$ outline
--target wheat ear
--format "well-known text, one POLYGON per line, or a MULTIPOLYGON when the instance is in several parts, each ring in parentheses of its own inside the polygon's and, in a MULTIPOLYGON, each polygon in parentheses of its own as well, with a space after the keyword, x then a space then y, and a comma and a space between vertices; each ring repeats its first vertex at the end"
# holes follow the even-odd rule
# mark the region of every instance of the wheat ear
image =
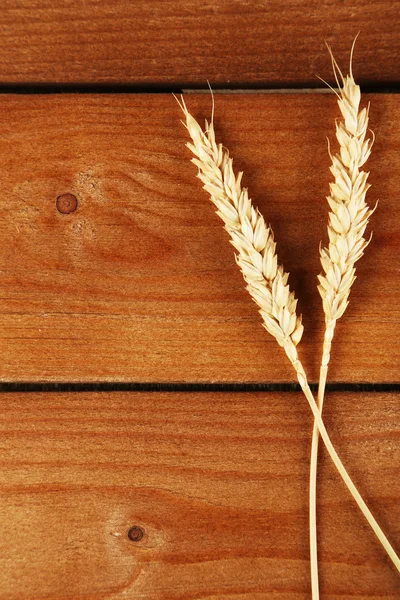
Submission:
POLYGON ((306 374, 298 356, 296 347, 301 338, 303 330, 300 318, 296 314, 296 301, 287 284, 288 275, 278 264, 271 228, 267 227, 261 214, 253 206, 246 189, 241 186, 242 172, 235 176, 231 159, 228 152, 222 145, 216 143, 213 122, 207 123, 204 131, 187 109, 182 96, 181 108, 185 116, 185 125, 192 140, 187 145, 194 155, 192 161, 198 168, 198 175, 217 209, 217 213, 225 223, 225 228, 231 237, 231 241, 238 253, 236 260, 242 271, 249 292, 259 308, 264 326, 277 340, 284 349, 295 370, 301 388, 308 402, 323 441, 331 458, 342 478, 373 530, 381 533, 379 539, 400 572, 400 561, 389 542, 384 535, 351 479, 341 461, 328 435, 316 403, 308 384, 306 374))
MULTIPOLYGON (((368 108, 360 110, 361 88, 355 83, 352 72, 352 59, 354 47, 354 41, 350 57, 350 74, 344 78, 329 48, 335 77, 339 88, 338 101, 343 120, 336 122, 336 137, 340 148, 340 152, 331 157, 332 161, 331 172, 335 180, 330 185, 330 194, 327 198, 330 208, 328 229, 329 246, 320 249, 320 256, 323 272, 319 277, 319 291, 322 298, 325 317, 325 330, 318 391, 318 406, 322 412, 331 346, 336 323, 346 310, 351 287, 355 279, 355 264, 361 257, 369 241, 363 237, 369 218, 373 211, 366 205, 365 198, 369 186, 367 182, 368 174, 361 169, 370 155, 373 139, 367 139, 368 125, 368 108)), ((309 498, 311 566, 316 598, 318 585, 317 566, 316 501, 317 457, 318 451, 318 426, 314 423, 311 449, 309 498)))
POLYGON ((320 258, 324 273, 320 275, 318 289, 322 298, 326 326, 324 338, 321 368, 320 391, 324 390, 330 355, 331 345, 337 320, 342 316, 348 305, 348 299, 352 285, 355 279, 355 264, 362 256, 369 241, 363 237, 369 218, 375 209, 370 209, 365 201, 366 193, 370 186, 367 182, 369 174, 361 169, 371 154, 373 139, 367 138, 369 114, 369 108, 359 109, 361 97, 360 88, 355 82, 352 73, 352 51, 350 61, 350 74, 344 78, 329 48, 335 75, 339 88, 338 103, 343 119, 336 123, 336 137, 340 147, 340 152, 331 157, 332 165, 330 169, 335 181, 330 184, 330 194, 327 198, 331 210, 328 225, 329 246, 320 249, 320 258), (341 86, 338 80, 338 74, 341 79, 341 86))

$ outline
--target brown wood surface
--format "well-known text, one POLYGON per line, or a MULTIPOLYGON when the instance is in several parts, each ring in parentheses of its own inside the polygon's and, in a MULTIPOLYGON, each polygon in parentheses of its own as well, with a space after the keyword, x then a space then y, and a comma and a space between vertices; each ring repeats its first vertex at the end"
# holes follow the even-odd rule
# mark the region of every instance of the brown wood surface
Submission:
POLYGON ((204 86, 207 78, 215 85, 313 85, 318 84, 315 74, 331 79, 331 72, 324 39, 333 44, 338 58, 347 62, 349 48, 357 32, 361 32, 357 48, 357 75, 362 81, 377 82, 399 81, 398 58, 400 51, 400 14, 398 1, 378 0, 369 3, 364 0, 300 0, 283 2, 279 0, 215 0, 207 2, 200 0, 86 0, 79 2, 72 0, 2 0, 0 16, 0 82, 5 83, 115 83, 188 85, 199 84, 204 86))
MULTIPOLYGON (((95 382, 101 390, 101 382, 294 382, 294 375, 276 342, 266 334, 233 260, 233 251, 191 164, 179 108, 170 94, 96 94, 92 92, 204 87, 208 79, 214 88, 321 87, 316 75, 333 82, 325 40, 332 44, 338 62, 346 67, 352 41, 359 30, 354 63, 355 78, 371 90, 396 90, 399 82, 400 3, 388 0, 232 0, 112 0, 3 0, 0 11, 0 382, 10 382, 0 393, 0 600, 309 600, 308 483, 312 419, 304 397, 297 392, 56 392, 22 393, 15 382, 95 382), (85 90, 91 94, 40 95, 40 91, 85 90), (28 97, 7 93, 29 85, 28 97)), ((334 124, 338 111, 333 94, 216 94, 216 135, 231 151, 255 202, 275 231, 280 258, 290 272, 306 327, 299 353, 311 380, 317 380, 324 319, 316 286, 319 240, 326 241, 327 193, 330 179, 326 135, 334 143, 334 124)), ((370 224, 375 236, 359 266, 349 308, 336 330, 329 382, 399 383, 400 354, 399 267, 400 96, 387 94, 364 96, 371 104, 371 126, 377 137, 370 162, 371 204, 381 200, 370 224)), ((396 550, 400 551, 400 414, 398 393, 355 393, 328 393, 324 411, 326 426, 347 469, 396 550)), ((397 600, 400 596, 399 577, 322 448, 318 476, 318 512, 321 600, 397 600)), ((196 118, 210 117, 210 95, 190 94, 185 99, 196 118)))
MULTIPOLYGON (((186 132, 179 121, 182 114, 171 95, 101 95, 21 96, 0 96, 0 153, 2 164, 0 179, 0 329, 1 379, 8 381, 293 381, 294 375, 281 350, 263 328, 233 258, 233 250, 190 161, 186 132), (58 211, 56 199, 63 194, 75 194, 79 206, 67 215, 58 211)), ((318 248, 321 239, 326 240, 327 206, 325 198, 330 178, 326 135, 332 140, 338 110, 333 95, 307 94, 226 94, 216 96, 216 134, 230 149, 255 201, 275 231, 279 253, 299 298, 306 331, 300 347, 301 357, 312 381, 317 378, 323 328, 321 302, 315 287, 319 271, 318 248)), ((381 201, 372 220, 373 240, 359 265, 349 309, 337 327, 330 373, 330 381, 361 382, 398 382, 400 359, 398 291, 400 281, 398 256, 400 145, 400 97, 395 95, 371 95, 364 98, 371 103, 371 125, 378 135, 369 164, 371 175, 370 204, 381 201)), ((209 95, 187 95, 187 102, 197 118, 210 115, 209 95)))
MULTIPOLYGON (((0 600, 78 599, 94 598, 168 600, 218 599, 309 600, 307 485, 311 427, 310 411, 300 393, 197 393, 116 393, 1 394, 0 399, 0 600), (141 527, 145 536, 138 542, 129 541, 127 533, 132 526, 141 527)), ((394 546, 400 548, 400 491, 399 396, 395 394, 328 394, 326 402, 326 425, 344 463, 394 546)), ((324 450, 321 454, 319 477, 320 567, 322 598, 362 600, 398 599, 398 576, 352 500, 324 450)))

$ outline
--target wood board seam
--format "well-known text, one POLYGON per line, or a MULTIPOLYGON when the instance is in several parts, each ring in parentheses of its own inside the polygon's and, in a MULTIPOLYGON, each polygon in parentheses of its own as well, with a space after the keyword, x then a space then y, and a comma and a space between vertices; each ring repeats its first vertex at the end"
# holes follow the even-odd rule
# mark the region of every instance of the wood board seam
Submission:
MULTIPOLYGON (((0 95, 14 94, 27 95, 90 94, 136 94, 205 93, 209 95, 210 91, 206 81, 202 84, 186 86, 177 81, 167 84, 124 84, 92 83, 58 84, 22 83, 14 84, 0 83, 0 95)), ((245 93, 288 94, 331 94, 331 89, 318 87, 318 82, 315 87, 309 84, 290 85, 286 86, 278 85, 258 84, 223 85, 210 83, 214 93, 228 93, 235 94, 245 93)), ((362 93, 385 94, 400 94, 400 81, 383 83, 361 83, 362 93)))
MULTIPOLYGON (((114 392, 118 391, 135 392, 218 392, 235 392, 239 393, 254 392, 269 392, 273 393, 280 392, 288 393, 301 392, 300 386, 295 383, 244 383, 232 382, 228 383, 202 382, 173 382, 169 383, 147 382, 89 382, 85 383, 67 382, 0 382, 0 393, 43 392, 53 393, 57 392, 61 393, 70 391, 77 392, 114 392)), ((396 393, 400 392, 400 383, 396 382, 392 383, 345 383, 327 383, 326 389, 327 393, 342 392, 367 393, 373 392, 380 393, 389 392, 396 393)), ((310 386, 313 392, 317 391, 317 384, 312 382, 310 386)))

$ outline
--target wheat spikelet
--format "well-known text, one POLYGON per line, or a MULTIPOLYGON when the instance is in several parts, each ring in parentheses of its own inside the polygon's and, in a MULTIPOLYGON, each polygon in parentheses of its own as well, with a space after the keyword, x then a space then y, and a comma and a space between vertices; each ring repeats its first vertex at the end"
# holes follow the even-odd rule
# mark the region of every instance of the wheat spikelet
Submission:
POLYGON ((288 285, 288 275, 278 263, 273 233, 270 227, 266 225, 263 217, 253 205, 249 198, 247 189, 241 186, 242 172, 235 176, 233 169, 233 162, 228 152, 222 145, 216 143, 213 122, 207 123, 205 133, 195 119, 189 113, 182 99, 181 106, 186 116, 186 126, 192 139, 187 145, 194 155, 192 161, 199 169, 198 175, 216 208, 216 212, 224 222, 226 231, 230 234, 232 244, 237 251, 236 261, 247 284, 246 288, 257 305, 263 320, 263 325, 276 339, 283 348, 291 361, 299 369, 299 365, 296 347, 300 340, 303 332, 301 317, 296 315, 297 300, 288 285))
POLYGON ((341 461, 330 439, 307 381, 306 374, 298 356, 296 347, 301 338, 303 330, 300 317, 296 315, 296 299, 287 284, 288 275, 282 267, 278 267, 275 244, 271 229, 267 227, 261 214, 253 207, 246 190, 241 185, 242 174, 234 175, 232 161, 226 149, 215 141, 213 121, 206 123, 205 132, 188 111, 182 97, 180 105, 185 115, 185 125, 193 142, 186 144, 195 156, 192 161, 199 169, 198 175, 217 209, 217 213, 225 223, 225 228, 231 236, 231 241, 238 253, 236 259, 246 281, 248 290, 259 307, 264 326, 277 340, 284 349, 296 372, 299 383, 313 413, 316 425, 330 456, 347 487, 396 567, 400 572, 400 561, 351 479, 341 461))

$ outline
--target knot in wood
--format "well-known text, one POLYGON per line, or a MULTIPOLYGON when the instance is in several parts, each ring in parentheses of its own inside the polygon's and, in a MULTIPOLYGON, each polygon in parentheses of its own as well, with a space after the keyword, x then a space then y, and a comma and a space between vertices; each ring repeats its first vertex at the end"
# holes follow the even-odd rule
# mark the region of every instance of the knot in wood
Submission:
POLYGON ((78 205, 78 201, 75 195, 69 193, 65 193, 57 197, 56 202, 56 206, 58 211, 63 214, 68 214, 75 211, 78 205))

